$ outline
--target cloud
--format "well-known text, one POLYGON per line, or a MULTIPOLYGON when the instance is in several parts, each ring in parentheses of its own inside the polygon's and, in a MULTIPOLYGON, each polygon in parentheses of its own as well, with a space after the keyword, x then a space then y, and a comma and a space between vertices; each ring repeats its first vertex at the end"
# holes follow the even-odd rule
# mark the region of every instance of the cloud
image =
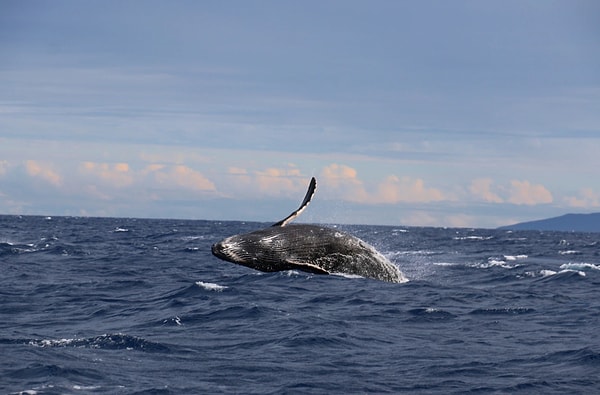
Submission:
POLYGON ((28 160, 25 162, 25 166, 27 174, 33 177, 40 178, 49 183, 55 186, 61 186, 63 181, 61 176, 56 171, 52 169, 50 165, 40 163, 40 162, 32 160, 28 160))
POLYGON ((435 215, 429 212, 418 210, 419 211, 414 211, 402 218, 403 223, 412 226, 431 226, 436 227, 443 226, 460 228, 473 227, 476 225, 478 218, 474 216, 463 214, 435 215))
POLYGON ((260 195, 260 192, 256 186, 257 184, 253 174, 251 174, 247 169, 239 167, 229 167, 225 176, 219 178, 220 184, 219 189, 223 191, 226 196, 238 196, 241 194, 247 196, 255 196, 260 195))
POLYGON ((542 184, 532 184, 528 181, 524 181, 512 180, 510 185, 508 202, 518 205, 533 205, 549 203, 553 202, 553 196, 542 184))
POLYGON ((237 175, 244 175, 248 174, 247 170, 243 168, 237 167, 229 167, 228 170, 228 174, 237 175))
POLYGON ((345 182, 356 183, 360 183, 357 178, 357 171, 349 166, 334 163, 323 168, 321 173, 323 178, 327 179, 330 184, 334 185, 338 185, 345 182))
POLYGON ((448 200, 449 198, 438 189, 426 187, 423 179, 403 176, 389 175, 374 188, 367 188, 362 180, 359 179, 357 171, 353 168, 346 165, 336 164, 332 164, 325 167, 321 173, 322 177, 328 185, 336 191, 336 198, 348 201, 360 203, 371 204, 420 203, 425 203, 435 201, 448 200))
POLYGON ((1 176, 5 175, 8 171, 8 161, 4 160, 0 160, 0 176, 1 176))
POLYGON ((206 192, 213 192, 217 190, 214 183, 204 176, 202 173, 184 165, 180 165, 168 167, 162 167, 158 165, 152 165, 155 181, 167 187, 180 187, 191 190, 206 192))
POLYGON ((146 167, 142 172, 142 174, 146 174, 158 171, 164 169, 166 166, 163 164, 149 164, 151 165, 147 165, 146 167))
POLYGON ((113 164, 105 163, 99 163, 87 161, 82 163, 80 168, 82 173, 86 175, 95 177, 103 182, 115 187, 121 188, 132 185, 134 181, 134 176, 130 168, 129 164, 122 162, 113 164))
POLYGON ((362 181, 358 179, 356 170, 346 165, 334 163, 324 167, 321 172, 320 178, 325 185, 327 185, 327 190, 331 191, 329 195, 334 194, 336 198, 352 202, 364 203, 372 200, 368 193, 366 191, 362 181))
POLYGON ((571 207, 584 208, 591 208, 600 207, 600 194, 595 192, 590 188, 585 188, 580 191, 580 196, 570 196, 565 198, 566 203, 571 207))
MULTIPOLYGON (((107 163, 99 163, 87 161, 82 163, 80 167, 80 171, 87 176, 95 177, 95 179, 88 179, 88 182, 100 181, 113 187, 120 188, 127 188, 135 186, 141 186, 145 183, 157 183, 170 188, 181 188, 198 191, 216 191, 215 185, 200 172, 184 165, 180 165, 170 166, 158 163, 150 164, 141 170, 134 171, 128 163, 122 162, 113 164, 107 163)), ((98 188, 88 188, 89 191, 94 191, 93 195, 101 195, 105 198, 107 194, 99 192, 98 188)))
POLYGON ((283 196, 296 197, 304 191, 308 182, 308 177, 302 175, 301 170, 297 168, 293 163, 284 168, 268 168, 262 171, 256 171, 253 175, 255 186, 260 192, 265 193, 271 196, 283 196))
POLYGON ((222 195, 230 197, 243 199, 250 198, 282 198, 280 197, 299 199, 303 196, 308 184, 309 176, 303 174, 301 170, 293 163, 288 163, 287 166, 277 167, 269 167, 262 169, 249 169, 242 167, 232 166, 228 168, 225 175, 219 178, 219 189, 222 195))
POLYGON ((491 191, 493 180, 489 178, 481 178, 472 180, 469 190, 471 194, 478 198, 482 199, 486 202, 493 203, 503 203, 503 199, 495 193, 491 191))
POLYGON ((436 201, 449 200, 439 189, 426 187, 424 181, 418 177, 414 179, 406 176, 402 177, 398 177, 394 175, 390 175, 378 186, 378 194, 373 197, 373 202, 380 203, 387 203, 391 204, 403 202, 408 203, 426 203, 436 201))
POLYGON ((110 200, 114 197, 108 194, 107 194, 104 188, 100 188, 99 189, 97 185, 88 185, 83 189, 86 191, 88 195, 101 200, 110 200))

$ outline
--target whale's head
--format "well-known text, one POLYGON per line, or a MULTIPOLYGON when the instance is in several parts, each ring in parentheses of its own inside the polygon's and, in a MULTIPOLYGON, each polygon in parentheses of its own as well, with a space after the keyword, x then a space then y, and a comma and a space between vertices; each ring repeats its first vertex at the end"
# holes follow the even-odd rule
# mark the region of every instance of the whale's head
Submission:
POLYGON ((224 239, 212 245, 211 250, 213 255, 223 260, 230 262, 244 265, 248 265, 252 260, 252 255, 247 249, 252 245, 237 235, 235 235, 224 239))
POLYGON ((272 271, 281 270, 282 261, 284 260, 281 255, 282 251, 277 251, 270 242, 271 238, 255 233, 236 235, 226 238, 212 245, 212 254, 220 259, 262 271, 272 271))
POLYGON ((311 238, 301 231, 295 229, 302 229, 301 226, 288 226, 284 227, 272 227, 249 233, 228 237, 212 245, 212 254, 220 259, 262 271, 269 272, 296 269, 318 273, 327 273, 322 269, 308 264, 305 259, 307 252, 312 249, 310 244, 305 243, 311 238))

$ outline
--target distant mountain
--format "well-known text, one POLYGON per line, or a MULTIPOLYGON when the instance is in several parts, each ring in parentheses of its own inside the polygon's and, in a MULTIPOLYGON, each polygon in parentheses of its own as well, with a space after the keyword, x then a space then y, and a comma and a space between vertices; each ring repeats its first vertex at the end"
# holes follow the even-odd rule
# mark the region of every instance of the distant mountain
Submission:
POLYGON ((568 214, 557 217, 547 219, 525 222, 507 226, 500 227, 499 229, 514 230, 534 230, 557 231, 593 232, 600 232, 600 213, 593 213, 589 214, 568 214))

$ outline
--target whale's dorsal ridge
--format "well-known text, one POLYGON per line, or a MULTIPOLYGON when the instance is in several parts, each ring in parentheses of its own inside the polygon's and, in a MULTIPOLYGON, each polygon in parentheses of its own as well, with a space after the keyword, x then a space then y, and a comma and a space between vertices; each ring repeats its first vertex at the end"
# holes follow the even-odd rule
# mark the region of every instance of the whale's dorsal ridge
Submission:
POLYGON ((312 177, 305 196, 301 204, 298 209, 293 212, 288 216, 282 220, 272 225, 272 226, 276 226, 283 227, 293 220, 303 212, 310 202, 315 193, 316 189, 316 181, 315 177, 312 177))

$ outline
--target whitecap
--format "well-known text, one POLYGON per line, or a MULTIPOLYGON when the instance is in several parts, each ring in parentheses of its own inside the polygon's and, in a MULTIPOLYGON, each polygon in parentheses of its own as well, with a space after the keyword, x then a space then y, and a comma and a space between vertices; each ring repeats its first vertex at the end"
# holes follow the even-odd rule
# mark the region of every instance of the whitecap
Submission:
POLYGON ((552 270, 540 270, 540 275, 542 275, 544 277, 551 276, 557 274, 557 272, 552 270))
POLYGON ((517 264, 512 265, 501 259, 493 257, 489 257, 487 263, 480 263, 472 265, 469 266, 471 266, 483 269, 487 269, 493 267, 500 267, 506 269, 513 269, 520 266, 521 265, 517 264))
POLYGON ((505 259, 508 261, 514 261, 522 259, 524 259, 528 258, 528 256, 523 254, 524 255, 504 255, 504 259, 505 259))
POLYGON ((54 339, 56 340, 48 339, 42 339, 40 340, 31 340, 29 341, 29 345, 41 347, 63 347, 68 346, 82 339, 54 339))
POLYGON ((98 389, 102 388, 99 386, 87 386, 77 385, 73 385, 73 389, 78 390, 90 391, 98 389))
POLYGON ((552 276, 558 274, 567 273, 574 272, 572 273, 577 273, 579 276, 584 277, 586 276, 586 273, 582 271, 569 269, 563 269, 563 270, 556 272, 558 271, 548 270, 541 270, 540 273, 543 277, 552 276))
POLYGON ((473 268, 484 269, 488 269, 492 267, 499 267, 507 269, 512 269, 521 266, 517 264, 513 265, 508 264, 506 261, 498 259, 493 258, 489 258, 487 262, 469 263, 445 262, 434 262, 433 265, 443 267, 454 267, 461 266, 473 268))
POLYGON ((187 241, 204 240, 205 238, 205 236, 201 235, 199 236, 185 236, 180 239, 183 241, 187 241))
POLYGON ((600 270, 600 265, 593 264, 589 263, 566 263, 568 264, 563 264, 559 267, 564 270, 586 270, 584 269, 600 270))
POLYGON ((202 288, 203 288, 210 291, 220 292, 227 288, 229 287, 225 286, 219 285, 215 283, 211 283, 207 282, 197 281, 195 284, 202 288))
POLYGON ((581 254, 581 251, 573 250, 567 250, 563 251, 559 251, 558 253, 561 255, 566 255, 581 254))
POLYGON ((435 266, 450 267, 455 266, 459 266, 464 265, 460 263, 448 262, 434 262, 433 265, 435 266))
MULTIPOLYGON (((301 275, 302 274, 298 271, 294 270, 288 270, 281 272, 281 274, 286 276, 289 277, 293 277, 301 275)), ((309 274, 305 272, 304 272, 304 274, 309 274)))
POLYGON ((455 240, 477 240, 475 241, 489 240, 493 238, 495 236, 458 236, 453 238, 455 240))

